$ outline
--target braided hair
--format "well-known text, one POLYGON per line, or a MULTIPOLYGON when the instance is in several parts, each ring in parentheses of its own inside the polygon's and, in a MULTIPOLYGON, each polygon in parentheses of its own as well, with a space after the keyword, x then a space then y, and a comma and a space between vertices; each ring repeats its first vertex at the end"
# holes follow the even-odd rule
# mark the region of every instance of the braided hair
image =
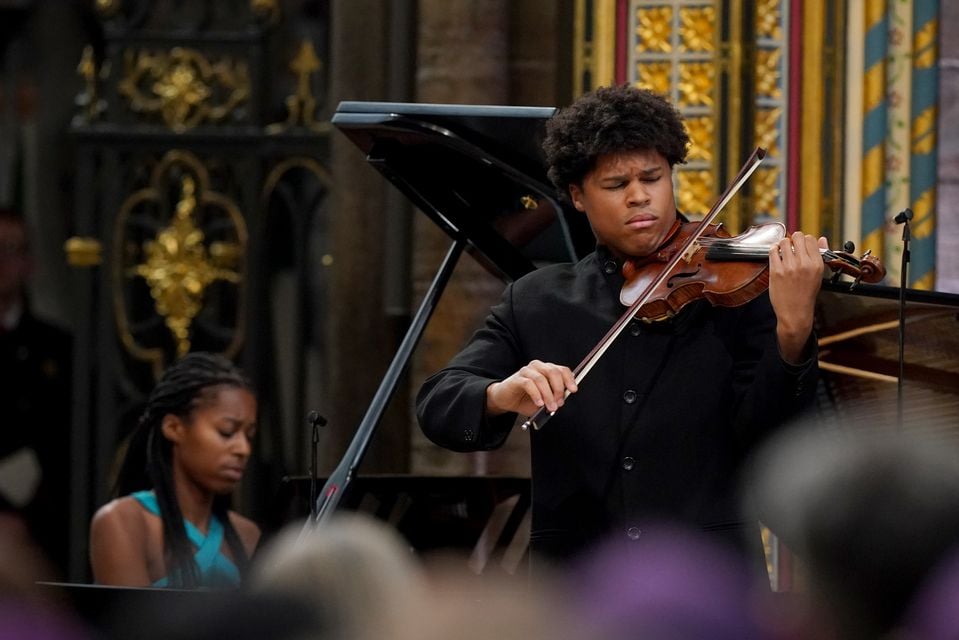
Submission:
MULTIPOLYGON (((130 439, 125 457, 118 474, 115 491, 118 497, 142 490, 153 490, 159 505, 164 537, 164 553, 167 560, 169 585, 174 587, 195 588, 200 585, 200 572, 193 558, 193 549, 187 535, 182 514, 175 493, 172 464, 172 444, 162 433, 162 422, 165 416, 174 415, 188 422, 192 412, 204 399, 205 392, 213 386, 225 385, 253 391, 252 384, 234 364, 223 356, 194 351, 170 366, 152 391, 136 428, 130 439)), ((229 495, 216 495, 213 501, 213 514, 223 523, 224 537, 242 575, 248 565, 248 558, 239 537, 228 516, 229 495)))

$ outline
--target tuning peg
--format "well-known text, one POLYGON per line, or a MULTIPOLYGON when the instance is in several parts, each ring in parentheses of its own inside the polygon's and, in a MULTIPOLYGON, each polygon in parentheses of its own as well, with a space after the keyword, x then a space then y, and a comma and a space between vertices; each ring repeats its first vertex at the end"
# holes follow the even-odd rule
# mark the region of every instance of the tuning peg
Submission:
POLYGON ((843 251, 850 254, 854 253, 855 249, 855 245, 852 241, 846 240, 843 245, 843 251))
POLYGON ((837 270, 835 270, 832 275, 829 281, 832 285, 838 283, 841 275, 841 271, 837 270))

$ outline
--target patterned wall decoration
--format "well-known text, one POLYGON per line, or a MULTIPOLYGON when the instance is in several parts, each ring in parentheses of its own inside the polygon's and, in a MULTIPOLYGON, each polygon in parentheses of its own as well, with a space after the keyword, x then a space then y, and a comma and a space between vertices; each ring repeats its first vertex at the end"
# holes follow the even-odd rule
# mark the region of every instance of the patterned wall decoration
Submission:
POLYGON ((717 180, 720 157, 716 152, 721 111, 720 98, 719 11, 714 1, 690 0, 667 2, 648 0, 631 0, 627 14, 627 80, 668 96, 684 116, 692 143, 686 164, 676 169, 677 204, 682 212, 695 216, 705 214, 712 205, 720 189, 717 180))
MULTIPOLYGON (((908 287, 932 290, 935 284, 935 239, 936 133, 938 0, 901 0, 887 4, 875 2, 852 3, 860 11, 849 16, 862 21, 862 37, 851 27, 848 43, 850 49, 861 48, 861 106, 852 101, 848 104, 850 132, 847 146, 862 140, 858 161, 847 152, 847 163, 857 162, 846 174, 847 203, 844 230, 847 235, 861 238, 862 248, 881 256, 887 269, 886 284, 897 285, 901 277, 902 229, 892 219, 907 206, 914 211, 908 287), (861 109, 861 125, 852 112, 861 109), (850 191, 861 196, 858 204, 850 191)), ((856 81, 851 75, 850 88, 856 81)))
POLYGON ((752 206, 754 222, 775 221, 785 222, 785 207, 786 185, 784 166, 788 151, 788 139, 786 135, 786 107, 788 99, 788 87, 785 69, 788 53, 787 29, 786 22, 788 4, 787 0, 759 0, 754 9, 756 60, 754 75, 754 125, 755 144, 767 149, 767 157, 752 179, 752 206))
MULTIPOLYGON (((243 314, 244 270, 248 233, 244 217, 233 198, 213 190, 207 167, 193 154, 179 149, 168 152, 152 170, 149 184, 129 195, 123 203, 114 223, 114 307, 118 333, 125 348, 134 358, 149 363, 156 378, 167 365, 165 345, 171 343, 177 357, 189 353, 197 328, 208 336, 220 337, 217 350, 232 358, 236 356, 243 341, 243 314), (167 331, 158 332, 159 324, 152 319, 161 320, 167 331)), ((203 347, 212 347, 208 337, 203 347)))
POLYGON ((935 222, 937 171, 937 106, 939 80, 937 63, 939 55, 938 48, 939 25, 938 18, 939 0, 914 0, 912 20, 913 57, 910 120, 911 157, 910 162, 910 203, 915 216, 912 229, 911 264, 908 285, 920 289, 933 289, 935 284, 936 247, 935 222))
POLYGON ((203 122, 218 122, 232 115, 236 117, 238 107, 248 99, 250 92, 249 70, 245 61, 228 57, 212 60, 198 50, 188 47, 174 47, 168 51, 154 51, 146 49, 129 49, 124 52, 122 77, 118 84, 118 91, 127 101, 129 108, 138 113, 159 115, 165 124, 175 131, 181 132, 203 122))
POLYGON ((787 184, 784 168, 787 150, 788 50, 788 0, 763 0, 757 4, 734 0, 579 0, 576 4, 574 91, 578 93, 611 82, 630 82, 668 96, 683 114, 692 143, 687 164, 677 167, 675 176, 678 207, 693 217, 705 214, 754 146, 764 146, 770 152, 763 166, 721 215, 730 230, 739 231, 750 223, 785 219, 787 184), (615 65, 603 60, 602 55, 615 57, 615 65), (748 58, 750 73, 742 73, 748 58))
POLYGON ((885 3, 865 2, 865 22, 863 94, 861 213, 861 233, 863 249, 872 250, 874 254, 883 255, 886 195, 885 157, 888 110, 886 95, 886 77, 888 49, 888 15, 885 3))

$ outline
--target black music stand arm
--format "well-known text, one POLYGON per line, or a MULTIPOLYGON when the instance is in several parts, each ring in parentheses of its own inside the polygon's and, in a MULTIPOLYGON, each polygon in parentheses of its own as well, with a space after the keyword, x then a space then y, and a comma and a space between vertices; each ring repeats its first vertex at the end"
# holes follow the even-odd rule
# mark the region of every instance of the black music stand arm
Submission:
POLYGON ((330 476, 316 500, 315 508, 304 529, 317 526, 332 515, 366 452, 373 435, 402 374, 408 364, 414 350, 417 345, 464 248, 467 242, 463 239, 457 238, 449 249, 406 333, 373 399, 340 463, 330 476))
POLYGON ((910 226, 910 221, 913 217, 912 209, 906 208, 894 218, 895 223, 904 225, 902 236, 903 246, 900 275, 899 308, 898 365, 899 365, 897 387, 897 427, 903 428, 903 398, 904 364, 905 320, 905 296, 908 280, 908 266, 910 259, 910 253, 909 244, 911 239, 910 226))

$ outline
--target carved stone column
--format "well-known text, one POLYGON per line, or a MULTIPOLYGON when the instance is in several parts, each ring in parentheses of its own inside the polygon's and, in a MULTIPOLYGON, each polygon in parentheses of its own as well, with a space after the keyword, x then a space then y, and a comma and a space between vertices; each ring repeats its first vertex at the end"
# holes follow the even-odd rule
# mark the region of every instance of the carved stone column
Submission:
MULTIPOLYGON (((335 188, 331 226, 333 254, 331 299, 336 308, 331 309, 330 361, 332 406, 329 411, 329 425, 323 437, 321 467, 328 472, 340 461, 371 401, 404 331, 403 320, 386 316, 383 301, 383 256, 387 181, 365 161, 362 153, 341 133, 332 134, 333 175, 335 188)), ((377 0, 337 0, 333 3, 331 107, 343 100, 387 100, 390 4, 377 0)), ((408 394, 400 389, 380 425, 363 464, 363 472, 406 471, 409 446, 408 394)))
MULTIPOLYGON (((509 96, 509 2, 505 0, 420 0, 417 78, 417 101, 422 102, 478 104, 507 104, 509 96)), ((442 367, 479 325, 503 289, 503 283, 491 275, 469 256, 464 254, 426 331, 415 360, 412 380, 414 391, 426 376, 442 367)), ((496 452, 467 455, 446 452, 429 443, 418 429, 413 432, 413 473, 437 473, 458 475, 481 474, 490 472, 521 473, 527 468, 528 459, 522 443, 496 452)), ((424 216, 415 218, 413 264, 414 296, 420 300, 452 241, 424 216)))

